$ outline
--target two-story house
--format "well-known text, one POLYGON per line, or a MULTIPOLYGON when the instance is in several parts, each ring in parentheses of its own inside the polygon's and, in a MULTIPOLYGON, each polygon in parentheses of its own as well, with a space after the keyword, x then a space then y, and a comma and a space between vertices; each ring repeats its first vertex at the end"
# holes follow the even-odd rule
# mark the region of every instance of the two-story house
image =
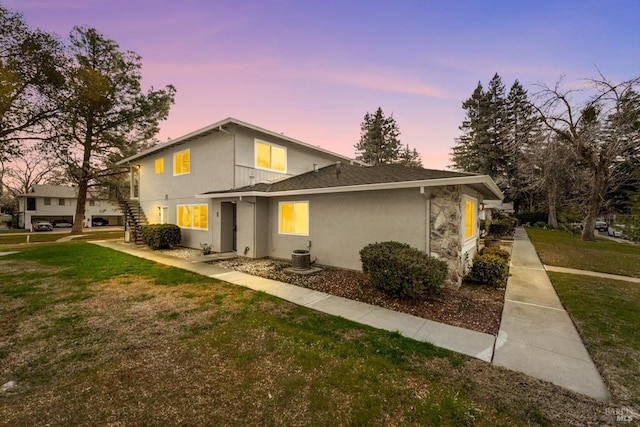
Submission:
POLYGON ((359 250, 375 241, 394 240, 404 242, 446 260, 450 269, 450 285, 460 285, 463 272, 477 248, 478 230, 478 208, 483 198, 501 199, 503 195, 489 176, 388 165, 368 166, 343 156, 232 118, 228 119, 124 159, 121 164, 131 166, 131 194, 139 203, 150 223, 174 223, 182 229, 182 245, 197 248, 203 243, 211 244, 215 252, 236 252, 240 255, 255 258, 265 257, 290 258, 293 250, 308 249, 319 264, 360 270, 359 250))
MULTIPOLYGON (((61 221, 72 223, 76 214, 77 196, 77 187, 46 185, 33 185, 29 192, 18 196, 18 227, 28 229, 34 223, 38 221, 49 221, 55 224, 61 221)), ((94 218, 104 218, 112 225, 124 225, 123 213, 116 201, 102 198, 89 193, 86 205, 84 220, 87 227, 91 227, 94 218)))

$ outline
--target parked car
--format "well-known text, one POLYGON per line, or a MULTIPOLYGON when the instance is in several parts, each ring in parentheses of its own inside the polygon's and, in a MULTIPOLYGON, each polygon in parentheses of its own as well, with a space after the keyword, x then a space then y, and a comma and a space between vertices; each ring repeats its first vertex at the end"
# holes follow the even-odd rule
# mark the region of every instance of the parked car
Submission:
POLYGON ((608 225, 605 221, 597 220, 595 224, 595 229, 599 231, 607 231, 609 226, 608 225))
POLYGON ((93 218, 92 219, 92 226, 107 226, 109 223, 107 219, 99 217, 95 217, 93 218))
POLYGON ((40 222, 33 223, 32 226, 34 231, 51 231, 53 230, 53 226, 50 222, 46 221, 38 221, 40 222))
POLYGON ((68 221, 64 220, 54 220, 53 222, 53 226, 57 228, 68 228, 72 227, 72 223, 68 221))
POLYGON ((608 235, 611 236, 615 237, 619 237, 619 238, 623 236, 624 225, 613 225, 608 227, 608 235))

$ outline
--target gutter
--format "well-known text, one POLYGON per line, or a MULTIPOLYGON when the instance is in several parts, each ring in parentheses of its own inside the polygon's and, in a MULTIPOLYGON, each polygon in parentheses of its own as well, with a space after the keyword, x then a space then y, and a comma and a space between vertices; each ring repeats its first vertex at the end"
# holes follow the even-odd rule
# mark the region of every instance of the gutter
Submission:
POLYGON ((427 180, 394 182, 356 185, 333 187, 327 187, 306 189, 279 191, 255 191, 202 194, 195 195, 196 198, 225 198, 246 196, 263 197, 274 197, 337 193, 381 190, 415 188, 418 187, 424 188, 451 185, 463 185, 484 184, 487 189, 495 196, 501 200, 505 196, 488 175, 481 175, 479 176, 444 178, 427 180))

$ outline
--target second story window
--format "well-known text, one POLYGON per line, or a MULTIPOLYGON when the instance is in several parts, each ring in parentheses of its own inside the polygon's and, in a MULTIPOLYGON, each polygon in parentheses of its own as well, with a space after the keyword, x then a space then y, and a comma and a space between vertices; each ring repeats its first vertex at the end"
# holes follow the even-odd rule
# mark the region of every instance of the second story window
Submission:
POLYGON ((65 204, 65 199, 63 198, 59 198, 59 206, 64 206, 65 204))
POLYGON ((162 157, 155 160, 155 174, 163 174, 164 172, 164 158, 162 157))
POLYGON ((286 148, 272 144, 256 139, 255 142, 255 167, 259 169, 266 169, 286 173, 287 169, 287 153, 286 148))
POLYGON ((174 176, 186 174, 190 173, 190 151, 191 150, 187 149, 173 154, 174 170, 174 176))
POLYGON ((27 205, 26 209, 30 211, 35 211, 36 209, 36 198, 32 197, 28 197, 26 200, 26 205, 27 205))
POLYGON ((44 198, 44 205, 46 206, 50 206, 51 204, 51 198, 44 198))

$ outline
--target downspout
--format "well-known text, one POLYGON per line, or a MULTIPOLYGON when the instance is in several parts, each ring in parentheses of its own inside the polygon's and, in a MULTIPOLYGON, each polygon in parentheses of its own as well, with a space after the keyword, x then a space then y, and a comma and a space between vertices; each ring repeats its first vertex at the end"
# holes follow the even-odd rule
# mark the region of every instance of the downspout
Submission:
POLYGON ((425 251, 429 256, 431 255, 430 244, 431 225, 430 221, 431 209, 431 189, 427 189, 423 186, 420 187, 420 192, 425 198, 425 209, 426 221, 425 244, 425 251))

